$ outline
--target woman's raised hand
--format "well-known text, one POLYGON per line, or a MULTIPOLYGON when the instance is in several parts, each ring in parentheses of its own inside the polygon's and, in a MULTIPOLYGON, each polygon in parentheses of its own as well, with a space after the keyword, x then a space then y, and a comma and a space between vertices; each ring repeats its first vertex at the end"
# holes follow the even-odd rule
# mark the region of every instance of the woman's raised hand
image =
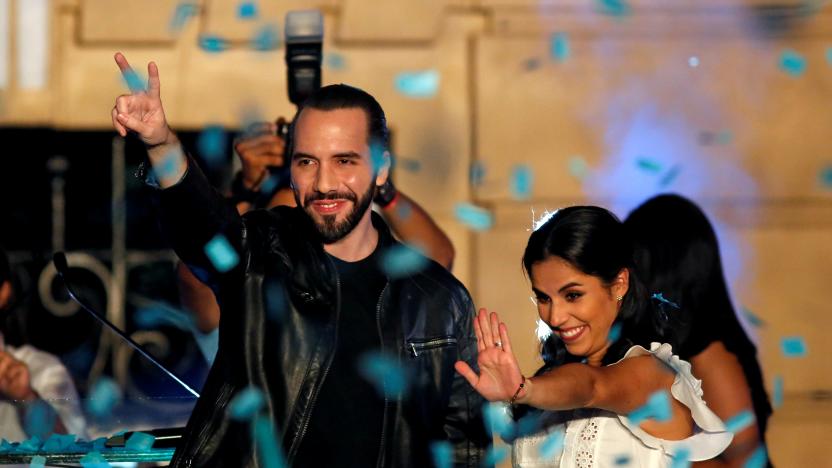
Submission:
POLYGON ((478 357, 477 362, 481 373, 477 374, 466 362, 459 361, 455 364, 455 368, 472 386, 479 393, 486 399, 490 401, 509 401, 515 394, 523 381, 523 377, 516 358, 513 354, 505 323, 500 322, 498 314, 494 312, 489 313, 483 307, 475 319, 474 327, 477 341, 478 357))

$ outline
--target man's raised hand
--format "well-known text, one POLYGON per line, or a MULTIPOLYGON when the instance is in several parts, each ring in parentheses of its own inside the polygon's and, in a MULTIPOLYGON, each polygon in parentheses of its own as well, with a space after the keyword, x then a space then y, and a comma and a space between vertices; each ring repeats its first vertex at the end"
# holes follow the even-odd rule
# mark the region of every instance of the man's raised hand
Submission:
POLYGON ((132 93, 119 96, 112 111, 112 120, 115 128, 121 136, 126 136, 128 131, 134 131, 145 144, 150 147, 168 143, 172 136, 166 120, 160 96, 160 84, 158 68, 154 62, 148 63, 148 80, 146 90, 140 81, 136 73, 121 53, 116 53, 114 58, 132 93))

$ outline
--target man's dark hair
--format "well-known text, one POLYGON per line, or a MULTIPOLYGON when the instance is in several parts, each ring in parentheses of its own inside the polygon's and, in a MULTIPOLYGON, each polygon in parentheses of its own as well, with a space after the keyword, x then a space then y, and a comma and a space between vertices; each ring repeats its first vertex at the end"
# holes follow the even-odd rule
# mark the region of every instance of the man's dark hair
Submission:
MULTIPOLYGON (((309 108, 325 111, 344 109, 361 108, 365 113, 368 120, 368 140, 371 145, 379 145, 383 151, 389 151, 389 132, 384 111, 374 97, 361 89, 343 84, 335 84, 322 87, 307 99, 298 110, 292 125, 292 139, 294 139, 294 125, 303 110, 309 108)), ((287 153, 293 155, 293 150, 287 153)))

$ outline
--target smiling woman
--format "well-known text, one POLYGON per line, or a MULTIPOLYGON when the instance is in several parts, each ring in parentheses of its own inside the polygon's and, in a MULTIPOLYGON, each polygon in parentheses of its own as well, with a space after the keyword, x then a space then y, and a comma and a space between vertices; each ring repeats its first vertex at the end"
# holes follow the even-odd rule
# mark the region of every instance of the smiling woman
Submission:
POLYGON ((502 432, 503 437, 512 440, 514 466, 590 467, 617 464, 619 460, 633 460, 638 466, 670 466, 674 458, 697 461, 713 458, 723 451, 733 438, 718 417, 703 403, 699 381, 690 373, 690 365, 672 354, 669 315, 652 305, 644 286, 633 271, 633 246, 619 220, 605 209, 590 206, 561 209, 532 233, 522 261, 531 280, 540 318, 552 330, 543 346, 544 367, 532 378, 522 376, 505 325, 496 313, 481 310, 476 323, 480 375, 461 362, 455 367, 485 399, 524 405, 515 415, 518 419, 517 429, 502 432))

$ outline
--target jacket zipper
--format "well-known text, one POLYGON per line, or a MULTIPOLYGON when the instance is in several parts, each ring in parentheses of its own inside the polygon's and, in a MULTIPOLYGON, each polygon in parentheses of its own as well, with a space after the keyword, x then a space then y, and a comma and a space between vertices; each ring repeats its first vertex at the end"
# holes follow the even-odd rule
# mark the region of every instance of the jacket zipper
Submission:
POLYGON ((447 337, 445 338, 439 338, 430 340, 423 342, 416 342, 412 341, 407 343, 410 348, 409 352, 412 351, 414 357, 419 357, 419 351, 422 351, 445 346, 448 345, 455 344, 459 341, 454 337, 447 337))
MULTIPOLYGON (((383 459, 387 420, 388 416, 388 407, 389 401, 387 396, 386 381, 384 383, 384 403, 382 425, 382 430, 380 440, 379 450, 377 458, 377 467, 381 468, 383 459)), ((382 290, 377 303, 376 311, 377 329, 380 341, 382 355, 384 352, 384 343, 381 324, 381 307, 384 294, 390 284, 388 280, 382 290)))
POLYGON ((310 403, 304 415, 305 420, 300 432, 293 442, 290 452, 293 458, 308 428, 310 421, 312 412, 315 406, 320 389, 323 385, 328 374, 337 351, 337 346, 339 335, 339 324, 341 304, 341 297, 340 278, 336 269, 333 261, 327 257, 330 264, 335 272, 336 282, 336 325, 335 337, 333 343, 333 352, 325 367, 320 383, 314 394, 310 403))

